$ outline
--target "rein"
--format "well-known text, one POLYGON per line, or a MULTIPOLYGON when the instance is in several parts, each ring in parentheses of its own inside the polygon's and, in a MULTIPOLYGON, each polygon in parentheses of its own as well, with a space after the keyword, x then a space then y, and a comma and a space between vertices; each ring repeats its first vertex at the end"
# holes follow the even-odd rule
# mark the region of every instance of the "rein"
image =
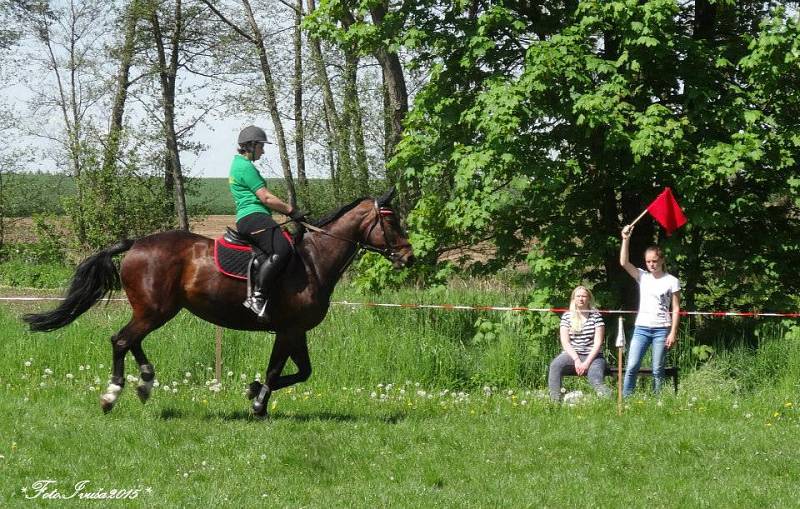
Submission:
POLYGON ((372 225, 367 233, 366 238, 368 238, 377 225, 380 224, 385 242, 388 247, 382 249, 360 241, 339 236, 316 226, 303 222, 299 223, 307 229, 354 245, 358 248, 351 256, 344 265, 341 271, 342 274, 349 266, 357 254, 359 249, 362 249, 379 254, 391 259, 397 255, 393 245, 389 241, 383 221, 384 215, 394 214, 390 209, 379 207, 377 200, 372 203, 377 214, 377 220, 372 225))

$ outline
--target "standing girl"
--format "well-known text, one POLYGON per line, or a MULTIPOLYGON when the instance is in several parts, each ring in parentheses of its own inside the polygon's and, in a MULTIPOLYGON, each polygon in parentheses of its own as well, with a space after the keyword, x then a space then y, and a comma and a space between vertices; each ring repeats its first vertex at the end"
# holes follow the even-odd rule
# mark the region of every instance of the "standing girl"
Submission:
POLYGON ((648 348, 652 345, 652 366, 655 392, 659 392, 663 383, 666 351, 676 343, 680 308, 680 284, 677 278, 664 271, 665 260, 661 248, 657 246, 648 247, 645 252, 645 263, 647 270, 634 267, 629 260, 629 243, 633 225, 627 225, 622 230, 621 235, 620 264, 639 284, 639 306, 629 350, 623 386, 623 395, 628 396, 634 391, 641 362, 648 348))

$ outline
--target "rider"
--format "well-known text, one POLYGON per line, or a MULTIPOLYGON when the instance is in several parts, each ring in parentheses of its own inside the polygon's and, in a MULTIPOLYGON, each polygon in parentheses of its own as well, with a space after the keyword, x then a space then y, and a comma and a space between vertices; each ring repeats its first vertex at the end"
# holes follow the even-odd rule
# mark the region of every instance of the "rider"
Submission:
POLYGON ((290 258, 291 248, 280 227, 271 216, 273 211, 284 213, 296 221, 305 221, 304 215, 299 211, 277 197, 268 190, 265 181, 253 163, 264 155, 264 144, 270 143, 264 130, 255 126, 247 126, 238 135, 238 154, 234 156, 229 175, 230 190, 236 205, 236 218, 238 231, 245 235, 265 253, 266 257, 262 260, 254 282, 254 291, 244 302, 244 306, 256 313, 260 319, 266 320, 267 294, 271 286, 290 258))

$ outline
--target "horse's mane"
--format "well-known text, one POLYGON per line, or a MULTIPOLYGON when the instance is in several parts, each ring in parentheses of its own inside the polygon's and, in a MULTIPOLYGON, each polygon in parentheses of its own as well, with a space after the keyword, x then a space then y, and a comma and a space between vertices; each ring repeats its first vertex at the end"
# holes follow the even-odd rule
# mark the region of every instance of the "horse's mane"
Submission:
POLYGON ((312 224, 317 227, 322 227, 332 222, 354 208, 369 197, 361 197, 348 204, 341 207, 335 211, 328 214, 319 219, 312 224))

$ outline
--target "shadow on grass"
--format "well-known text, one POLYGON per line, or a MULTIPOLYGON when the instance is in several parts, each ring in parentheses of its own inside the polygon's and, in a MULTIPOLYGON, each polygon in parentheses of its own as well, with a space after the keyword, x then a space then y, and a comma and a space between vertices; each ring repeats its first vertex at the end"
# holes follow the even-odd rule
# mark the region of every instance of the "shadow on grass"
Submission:
POLYGON ((166 408, 161 410, 159 418, 166 421, 176 419, 190 419, 199 417, 207 421, 213 420, 254 422, 271 421, 288 421, 301 422, 322 421, 346 423, 371 421, 394 425, 404 421, 408 416, 403 412, 397 412, 385 415, 352 414, 326 411, 322 411, 302 413, 294 412, 273 412, 265 418, 256 417, 248 410, 239 410, 224 412, 212 412, 206 413, 201 416, 194 416, 190 413, 176 408, 166 408))

